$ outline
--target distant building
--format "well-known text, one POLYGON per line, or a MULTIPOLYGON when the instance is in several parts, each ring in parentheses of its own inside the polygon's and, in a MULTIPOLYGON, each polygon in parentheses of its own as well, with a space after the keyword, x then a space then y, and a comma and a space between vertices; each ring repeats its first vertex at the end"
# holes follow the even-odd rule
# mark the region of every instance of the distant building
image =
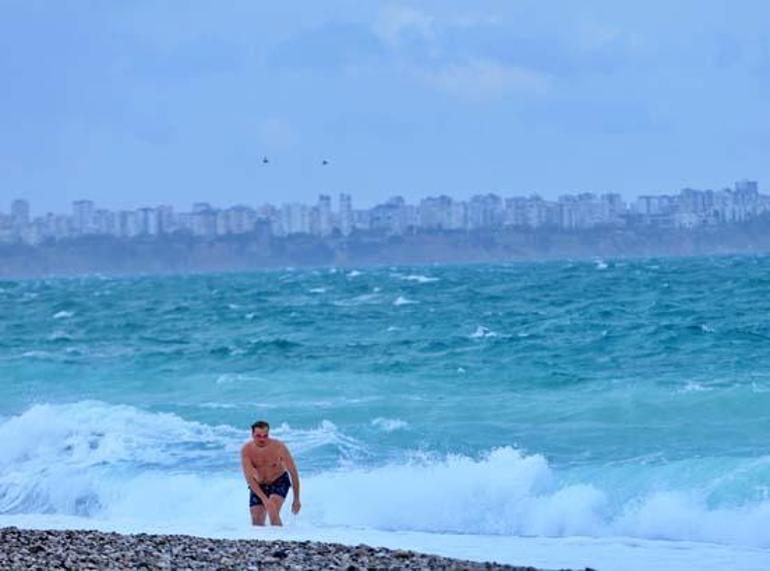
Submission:
POLYGON ((427 197, 420 202, 419 211, 419 227, 424 229, 445 230, 452 228, 453 200, 448 196, 443 195, 436 197, 427 197))
POLYGON ((157 209, 153 208, 141 208, 137 211, 137 215, 140 235, 157 236, 160 232, 160 222, 157 209))
POLYGON ((11 203, 11 223, 15 232, 20 233, 30 222, 30 205, 27 200, 17 199, 11 203))
POLYGON ((156 208, 158 218, 159 232, 161 234, 169 234, 173 232, 177 229, 177 225, 174 212, 173 207, 169 205, 162 205, 156 208))
POLYGON ((241 234, 254 232, 257 219, 257 214, 255 210, 249 207, 241 205, 237 205, 228 209, 227 212, 229 215, 229 224, 230 232, 234 234, 241 234))
POLYGON ((94 224, 94 205, 93 201, 87 200, 81 200, 73 202, 73 215, 72 228, 76 234, 87 234, 94 233, 95 229, 94 224))
POLYGON ((352 231, 354 227, 353 211, 352 206, 352 200, 350 195, 342 192, 339 196, 339 228, 343 236, 348 236, 352 231))
POLYGON ((385 204, 376 205, 370 212, 369 228, 373 230, 382 230, 389 234, 400 235, 406 231, 408 214, 404 198, 400 196, 391 197, 385 204))
POLYGON ((331 234, 332 230, 332 219, 331 196, 323 194, 319 196, 317 207, 317 232, 314 232, 321 236, 327 236, 331 234))
POLYGON ((216 236, 217 232, 217 212, 207 203, 198 203, 194 206, 191 221, 191 227, 193 235, 203 237, 210 238, 216 236))
POLYGON ((472 197, 468 204, 468 225, 471 229, 494 228, 502 226, 504 222, 505 216, 503 205, 503 200, 495 194, 490 193, 485 195, 477 195, 472 197))
POLYGON ((118 235, 116 216, 114 212, 104 209, 97 209, 94 213, 94 231, 96 234, 107 235, 118 235))
POLYGON ((117 217, 117 233, 119 237, 126 238, 132 238, 138 236, 141 232, 141 228, 139 222, 137 213, 134 211, 119 211, 117 217))
POLYGON ((283 228, 286 235, 303 233, 310 234, 310 210, 308 206, 300 203, 291 203, 289 204, 284 204, 282 208, 282 216, 283 228))

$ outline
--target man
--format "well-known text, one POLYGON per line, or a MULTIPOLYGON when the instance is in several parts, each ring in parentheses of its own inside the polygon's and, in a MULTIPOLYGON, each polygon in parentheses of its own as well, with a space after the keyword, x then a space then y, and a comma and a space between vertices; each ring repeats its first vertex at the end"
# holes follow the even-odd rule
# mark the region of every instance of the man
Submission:
POLYGON ((250 511, 253 525, 261 526, 265 525, 265 516, 269 516, 271 525, 281 526, 280 511, 289 488, 293 487, 292 513, 296 514, 301 510, 300 495, 300 484, 297 469, 292 457, 284 443, 269 437, 269 424, 265 421, 257 421, 251 426, 253 438, 242 447, 241 456, 243 473, 250 490, 250 511))

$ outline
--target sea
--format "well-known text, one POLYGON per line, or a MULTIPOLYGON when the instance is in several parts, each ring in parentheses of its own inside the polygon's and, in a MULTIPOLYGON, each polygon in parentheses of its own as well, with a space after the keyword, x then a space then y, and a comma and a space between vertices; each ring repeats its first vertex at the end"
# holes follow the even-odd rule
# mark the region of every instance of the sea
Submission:
POLYGON ((552 568, 641 569, 770 569, 770 257, 748 256, 401 267, 292 269, 199 275, 68 278, 0 281, 0 526, 178 533, 212 537, 312 539, 403 548, 464 558, 552 568), (250 424, 262 418, 272 425, 271 435, 287 443, 300 470, 303 509, 297 517, 284 508, 284 529, 252 528, 249 521, 248 491, 240 469, 239 450, 250 437, 250 424))

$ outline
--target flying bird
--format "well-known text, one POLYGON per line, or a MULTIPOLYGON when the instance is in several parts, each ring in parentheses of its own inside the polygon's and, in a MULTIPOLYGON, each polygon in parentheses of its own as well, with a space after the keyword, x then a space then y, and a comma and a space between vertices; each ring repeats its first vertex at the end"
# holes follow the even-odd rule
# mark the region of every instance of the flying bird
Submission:
POLYGON ((329 164, 329 161, 325 159, 323 159, 321 164, 324 166, 329 164))
POLYGON ((265 155, 262 159, 262 163, 264 164, 268 164, 269 162, 268 156, 267 158, 265 155))

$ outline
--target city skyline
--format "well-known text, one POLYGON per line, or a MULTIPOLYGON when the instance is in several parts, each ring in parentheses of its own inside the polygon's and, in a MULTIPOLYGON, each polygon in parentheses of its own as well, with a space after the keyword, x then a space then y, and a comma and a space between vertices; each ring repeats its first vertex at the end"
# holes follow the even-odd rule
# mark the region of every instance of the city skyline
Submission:
POLYGON ((357 231, 397 236, 428 231, 466 231, 517 228, 567 230, 634 227, 691 228, 746 222, 770 211, 770 195, 761 195, 757 181, 742 179, 730 187, 717 190, 682 189, 678 194, 643 195, 628 203, 617 193, 593 193, 563 194, 556 200, 548 200, 538 195, 504 197, 494 193, 476 194, 468 200, 456 200, 446 195, 425 196, 415 205, 398 194, 371 208, 356 208, 351 194, 340 193, 335 210, 330 194, 320 194, 315 204, 287 202, 277 205, 268 202, 255 207, 243 204, 219 208, 208 202, 195 202, 190 211, 178 211, 169 205, 146 205, 137 209, 115 211, 101 207, 91 200, 74 200, 70 213, 33 216, 29 200, 17 199, 11 203, 10 215, 0 212, 0 242, 35 244, 85 236, 111 236, 119 238, 154 237, 169 235, 188 235, 201 238, 242 235, 282 237, 303 234, 324 238, 336 235, 345 238, 357 231))
POLYGON ((104 3, 98 6, 82 1, 48 4, 12 0, 0 6, 0 71, 5 79, 0 116, 0 205, 19 195, 53 212, 84 196, 111 208, 128 208, 162 199, 178 208, 216 196, 225 204, 312 200, 319 192, 354 192, 360 205, 370 205, 398 193, 410 200, 442 192, 458 199, 489 191, 504 194, 538 193, 549 200, 564 192, 616 192, 625 197, 662 193, 671 188, 721 186, 738 173, 760 180, 770 180, 767 97, 770 92, 770 52, 766 27, 770 6, 756 0, 737 3, 654 0, 641 5, 595 0, 549 4, 530 1, 355 2, 340 0, 319 4, 275 5, 237 0, 214 10, 204 4, 104 3))
POLYGON ((41 216, 49 213, 60 214, 70 211, 74 202, 85 200, 98 203, 100 207, 112 210, 137 210, 151 205, 158 206, 169 206, 179 212, 198 203, 207 203, 216 209, 240 205, 255 207, 266 204, 277 204, 290 203, 313 204, 320 195, 338 196, 345 193, 355 198, 357 207, 369 209, 386 202, 392 197, 401 196, 408 202, 419 203, 422 199, 432 196, 447 196, 456 201, 467 201, 478 195, 495 194, 504 197, 521 197, 538 196, 546 200, 558 200, 559 196, 587 194, 616 194, 629 204, 642 196, 662 196, 669 195, 685 188, 693 188, 705 190, 718 190, 732 187, 737 180, 757 180, 756 176, 727 179, 725 183, 700 186, 688 184, 655 191, 627 194, 611 189, 576 189, 572 187, 549 193, 534 191, 505 190, 502 185, 494 189, 470 191, 454 195, 448 192, 436 191, 428 193, 385 192, 366 201, 359 198, 355 191, 344 190, 309 190, 303 193, 306 198, 287 200, 269 200, 261 198, 257 192, 252 199, 247 198, 239 201, 219 203, 209 197, 186 200, 165 200, 156 198, 154 202, 126 201, 104 201, 88 195, 82 195, 68 201, 55 201, 62 206, 58 208, 42 207, 22 193, 9 192, 7 198, 0 194, 4 199, 0 204, 0 215, 4 212, 3 208, 15 200, 25 200, 29 202, 33 216, 41 216))

